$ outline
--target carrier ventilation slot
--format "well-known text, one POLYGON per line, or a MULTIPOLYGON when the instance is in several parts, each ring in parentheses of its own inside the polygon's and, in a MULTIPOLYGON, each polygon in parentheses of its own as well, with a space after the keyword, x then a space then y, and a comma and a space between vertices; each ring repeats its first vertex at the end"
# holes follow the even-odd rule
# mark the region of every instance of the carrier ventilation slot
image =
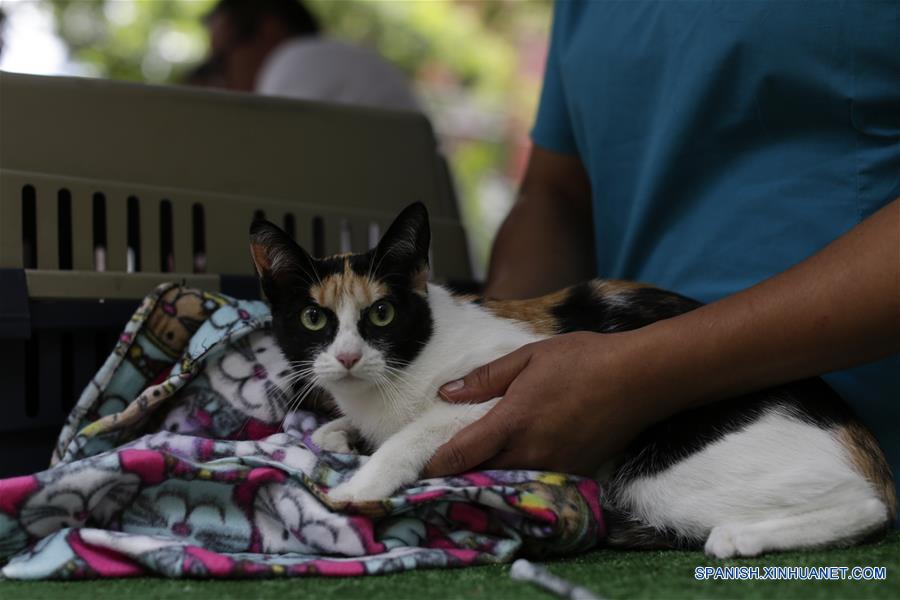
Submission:
POLYGON ((72 219, 72 207, 71 194, 68 189, 63 188, 58 191, 57 205, 58 253, 58 268, 61 270, 71 270, 73 267, 73 242, 72 219))
POLYGON ((381 235, 379 222, 371 221, 368 226, 368 248, 370 249, 375 248, 380 240, 380 235, 381 235))
POLYGON ((192 208, 192 224, 193 246, 193 269, 194 273, 206 273, 207 263, 205 235, 205 216, 203 204, 195 203, 192 208))
POLYGON ((97 271, 106 271, 107 265, 107 221, 105 197, 103 193, 97 192, 93 194, 92 205, 93 238, 94 260, 94 269, 97 271))
POLYGON ((30 269, 36 268, 37 264, 37 226, 36 203, 36 195, 35 188, 31 185, 25 185, 22 189, 21 201, 22 205, 22 260, 23 268, 30 269))
POLYGON ((339 247, 341 253, 345 253, 352 252, 352 231, 350 223, 347 219, 342 219, 340 222, 340 230, 339 247))
POLYGON ((130 273, 141 271, 140 226, 140 210, 139 199, 133 195, 128 197, 126 207, 126 218, 127 222, 126 233, 126 271, 130 273))
POLYGON ((173 224, 173 215, 171 202, 165 199, 160 202, 160 272, 167 273, 174 271, 174 247, 173 224))
POLYGON ((314 257, 322 257, 325 253, 325 245, 324 222, 321 216, 315 216, 312 220, 312 249, 314 257))
POLYGON ((294 215, 291 213, 286 213, 284 217, 283 222, 285 232, 289 235, 291 239, 296 240, 296 224, 294 215))

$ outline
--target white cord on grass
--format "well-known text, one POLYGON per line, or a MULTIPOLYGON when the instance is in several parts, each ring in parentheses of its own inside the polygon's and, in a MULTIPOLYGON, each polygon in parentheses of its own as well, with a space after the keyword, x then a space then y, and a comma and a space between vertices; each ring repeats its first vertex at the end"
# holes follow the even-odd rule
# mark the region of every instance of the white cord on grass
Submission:
POLYGON ((518 581, 529 582, 559 597, 574 600, 604 600, 596 595, 586 588, 578 586, 562 578, 555 576, 545 569, 524 559, 518 559, 512 565, 510 571, 511 578, 518 581))

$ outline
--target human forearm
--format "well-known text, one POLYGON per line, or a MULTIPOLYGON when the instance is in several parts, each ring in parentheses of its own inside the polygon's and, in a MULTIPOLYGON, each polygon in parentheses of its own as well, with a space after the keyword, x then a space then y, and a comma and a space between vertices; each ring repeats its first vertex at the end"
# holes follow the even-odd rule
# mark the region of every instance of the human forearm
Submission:
POLYGON ((531 196, 521 196, 498 233, 493 247, 486 293, 490 297, 507 299, 536 297, 592 277, 594 273, 593 250, 590 244, 590 218, 576 222, 572 215, 564 214, 565 208, 554 204, 554 200, 548 191, 533 191, 531 196))
POLYGON ((687 407, 875 360, 900 350, 900 200, 895 201, 809 259, 779 275, 739 293, 686 314, 634 332, 633 340, 647 353, 647 385, 659 385, 659 389, 648 390, 661 417, 687 407))
POLYGON ((560 155, 536 147, 533 151, 517 202, 499 231, 493 247, 486 291, 486 295, 497 298, 526 298, 541 295, 594 276, 595 272, 590 190, 584 171, 577 158, 560 155))

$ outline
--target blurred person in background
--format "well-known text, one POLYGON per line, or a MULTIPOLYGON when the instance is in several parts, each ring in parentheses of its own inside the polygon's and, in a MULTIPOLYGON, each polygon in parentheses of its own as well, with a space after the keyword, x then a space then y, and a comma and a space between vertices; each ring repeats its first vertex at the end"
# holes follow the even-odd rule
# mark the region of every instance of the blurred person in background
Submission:
POLYGON ((414 111, 420 110, 409 84, 401 72, 372 51, 322 36, 317 18, 298 0, 220 0, 205 18, 210 37, 210 65, 219 71, 218 75, 207 71, 202 74, 202 81, 208 85, 221 79, 227 89, 303 99, 414 111))

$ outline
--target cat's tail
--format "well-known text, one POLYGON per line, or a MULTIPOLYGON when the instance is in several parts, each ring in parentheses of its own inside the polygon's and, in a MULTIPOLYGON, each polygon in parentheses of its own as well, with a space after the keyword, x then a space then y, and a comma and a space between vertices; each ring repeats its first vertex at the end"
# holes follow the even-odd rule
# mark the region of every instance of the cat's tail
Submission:
POLYGON ((615 510, 604 508, 604 519, 607 526, 607 537, 604 544, 615 548, 641 550, 685 549, 698 547, 696 543, 690 544, 667 531, 661 531, 636 519, 625 513, 615 510))
POLYGON ((603 512, 607 535, 604 544, 609 547, 624 549, 643 550, 660 550, 671 549, 694 550, 702 548, 702 540, 687 539, 667 529, 660 529, 646 523, 624 508, 617 507, 615 500, 606 494, 601 493, 600 502, 603 512))

